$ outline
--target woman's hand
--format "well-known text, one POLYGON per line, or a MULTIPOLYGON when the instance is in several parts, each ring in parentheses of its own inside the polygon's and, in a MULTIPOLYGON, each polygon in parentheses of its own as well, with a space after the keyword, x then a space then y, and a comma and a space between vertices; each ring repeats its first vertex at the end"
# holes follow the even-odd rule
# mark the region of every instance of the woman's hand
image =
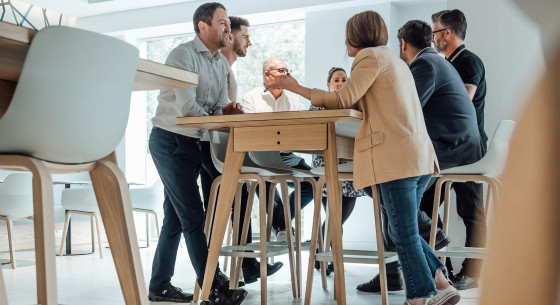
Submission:
POLYGON ((282 79, 277 82, 268 85, 266 88, 267 91, 277 89, 285 89, 290 91, 295 92, 297 91, 298 87, 300 87, 299 83, 290 75, 287 75, 282 77, 282 79))

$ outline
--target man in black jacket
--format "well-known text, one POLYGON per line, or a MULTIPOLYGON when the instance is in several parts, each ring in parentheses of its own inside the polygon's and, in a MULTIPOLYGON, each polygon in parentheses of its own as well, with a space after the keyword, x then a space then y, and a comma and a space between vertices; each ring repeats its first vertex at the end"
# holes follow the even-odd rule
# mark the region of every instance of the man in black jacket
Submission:
MULTIPOLYGON (((423 110, 426 126, 434 147, 441 169, 449 168, 473 163, 482 158, 483 153, 477 125, 476 113, 459 75, 452 65, 443 58, 431 47, 432 31, 427 23, 417 20, 413 20, 406 23, 398 32, 402 59, 409 65, 415 81, 416 87, 423 110)), ((387 264, 388 289, 393 291, 403 289, 398 262, 387 264)), ((428 242, 431 225, 431 220, 425 212, 419 211, 418 216, 419 230, 424 239, 428 242)), ((370 292, 379 291, 379 277, 375 276, 373 280, 358 286, 358 290, 370 292)), ((434 183, 426 192, 421 202, 433 204, 434 183)), ((394 251, 395 246, 389 237, 387 228, 384 224, 384 232, 387 251, 394 251)), ((454 184, 455 189, 462 187, 462 184, 454 184)))

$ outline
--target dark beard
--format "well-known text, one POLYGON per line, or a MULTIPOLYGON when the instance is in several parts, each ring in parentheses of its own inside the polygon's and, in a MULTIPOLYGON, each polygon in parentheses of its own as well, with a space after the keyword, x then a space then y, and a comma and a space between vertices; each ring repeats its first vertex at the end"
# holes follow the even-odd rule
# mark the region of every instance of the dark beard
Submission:
POLYGON ((245 57, 246 55, 246 53, 237 41, 234 41, 233 51, 240 57, 245 57))

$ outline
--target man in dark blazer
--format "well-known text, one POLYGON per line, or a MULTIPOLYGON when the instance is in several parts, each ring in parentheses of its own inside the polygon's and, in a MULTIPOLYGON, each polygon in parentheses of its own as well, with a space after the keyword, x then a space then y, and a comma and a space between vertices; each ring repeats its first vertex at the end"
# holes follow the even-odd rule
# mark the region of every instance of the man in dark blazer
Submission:
MULTIPOLYGON (((482 145, 478 129, 476 113, 472 102, 459 75, 453 66, 442 57, 431 47, 432 33, 431 27, 427 23, 417 20, 413 20, 406 23, 398 32, 398 36, 400 43, 401 57, 409 66, 413 75, 421 104, 428 133, 432 141, 441 170, 449 168, 473 163, 481 159, 483 155, 482 145)), ((403 289, 400 266, 395 262, 387 265, 388 290, 393 291, 403 289)), ((421 236, 428 242, 431 225, 431 219, 424 211, 418 211, 418 223, 421 236)), ((379 292, 379 277, 375 276, 371 281, 357 286, 358 290, 368 292, 379 292)), ((472 217, 469 204, 458 202, 458 212, 466 224, 472 217)), ((433 204, 435 182, 426 191, 422 200, 433 204)), ((395 246, 389 237, 385 224, 383 226, 387 251, 395 251, 395 246)), ((455 189, 463 187, 463 184, 452 184, 455 189)), ((384 216, 386 220, 385 210, 382 209, 384 216)))

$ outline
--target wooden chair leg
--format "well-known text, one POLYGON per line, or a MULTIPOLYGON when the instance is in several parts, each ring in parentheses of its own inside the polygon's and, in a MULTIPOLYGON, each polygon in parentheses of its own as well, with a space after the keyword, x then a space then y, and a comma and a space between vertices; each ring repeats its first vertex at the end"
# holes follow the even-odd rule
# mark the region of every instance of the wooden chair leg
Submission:
POLYGON ((16 269, 15 251, 13 237, 13 222, 10 218, 6 218, 8 239, 9 250, 10 256, 10 260, 12 269, 16 269))
MULTIPOLYGON (((251 213, 254 201, 254 197, 256 189, 257 183, 246 183, 248 190, 248 200, 246 206, 241 236, 241 240, 240 245, 246 245, 247 238, 249 230, 249 226, 251 225, 251 213)), ((237 265, 236 278, 234 279, 235 283, 235 287, 238 288, 240 278, 241 278, 242 269, 243 257, 238 257, 236 265, 237 265)), ((265 264, 266 266, 266 259, 265 264)))
MULTIPOLYGON (((233 218, 232 239, 233 237, 232 245, 235 246, 239 245, 239 225, 240 221, 241 199, 242 189, 243 183, 238 183, 234 203, 233 218)), ((237 276, 236 272, 238 271, 236 264, 238 260, 232 257, 230 267, 230 289, 236 289, 235 280, 237 276)))
MULTIPOLYGON (((448 233, 449 216, 450 212, 450 192, 453 181, 447 181, 445 184, 444 205, 443 227, 442 231, 446 234, 448 233)), ((446 258, 446 257, 441 257, 441 261, 445 266, 446 258)), ((437 224, 437 218, 436 220, 436 226, 437 224)))
POLYGON ((374 219, 376 230, 376 239, 378 255, 379 265, 380 283, 382 302, 383 305, 388 305, 388 295, 387 278, 385 261, 384 246, 383 234, 382 230, 380 206, 379 195, 379 190, 375 184, 372 188, 374 213, 375 219, 374 219))
MULTIPOLYGON (((212 225, 214 217, 214 214, 217 197, 218 191, 221 185, 222 180, 222 176, 218 176, 213 182, 211 186, 210 196, 206 213, 205 223, 204 230, 207 241, 208 243, 210 238, 210 233, 212 229, 212 225)), ((198 283, 198 277, 195 281, 195 286, 193 296, 193 302, 197 304, 200 296, 200 287, 198 283)), ((228 217, 228 226, 229 222, 230 217, 228 217)))
POLYGON ((430 235, 429 246, 433 249, 435 249, 435 242, 436 238, 437 226, 439 215, 439 210, 441 195, 442 183, 443 185, 444 181, 441 177, 436 182, 435 189, 433 206, 433 210, 431 220, 432 218, 432 223, 430 235))
POLYGON ((149 213, 145 213, 146 223, 146 247, 149 248, 150 246, 150 233, 151 229, 150 224, 150 215, 149 213))
POLYGON ((120 170, 114 163, 106 161, 97 161, 94 169, 90 171, 91 179, 108 239, 126 305, 148 305, 147 293, 141 263, 137 237, 134 226, 130 196, 127 183, 123 174, 120 170))
MULTIPOLYGON (((295 231, 295 247, 294 247, 296 258, 295 260, 296 264, 295 269, 296 267, 297 291, 297 297, 301 299, 302 291, 302 283, 301 260, 301 186, 302 180, 298 180, 294 181, 295 203, 294 209, 295 231)), ((288 234, 291 234, 290 230, 288 230, 288 234)))
MULTIPOLYGON (((272 226, 274 206, 275 193, 276 187, 276 183, 271 183, 271 185, 268 196, 268 204, 267 219, 266 234, 267 238, 267 242, 270 242, 271 234, 272 230, 272 226)), ((263 187, 261 191, 260 190, 261 194, 266 194, 266 188, 263 187)), ((274 263, 275 259, 273 255, 271 258, 270 256, 270 263, 274 263)))
MULTIPOLYGON (((261 280, 260 278, 261 286, 261 305, 267 305, 267 243, 270 239, 269 235, 262 231, 267 225, 267 219, 270 218, 272 214, 269 212, 268 218, 267 218, 266 201, 266 188, 265 183, 261 177, 257 181, 260 193, 263 196, 259 196, 259 221, 261 233, 260 236, 260 272, 261 280)), ((272 211, 270 208, 273 204, 269 204, 269 211, 272 211)))
POLYGON ((101 237, 101 233, 98 217, 96 214, 95 216, 93 216, 95 220, 95 223, 97 234, 98 243, 99 251, 100 258, 103 258, 103 249, 101 237))
POLYGON ((293 297, 297 299, 297 287, 298 283, 295 271, 294 252, 294 248, 292 239, 291 224, 291 215, 289 202, 288 187, 286 178, 283 177, 278 180, 280 180, 281 190, 285 216, 285 221, 287 240, 287 244, 289 251, 289 257, 290 271, 292 286, 293 297))
POLYGON ((59 256, 63 256, 64 254, 64 248, 67 235, 68 231, 68 228, 72 213, 69 211, 66 212, 64 227, 63 226, 62 237, 59 252, 59 256))
POLYGON ((94 219, 94 215, 90 216, 90 221, 91 237, 92 253, 96 252, 95 251, 95 236, 94 219))
MULTIPOLYGON (((304 305, 310 305, 314 273, 314 267, 316 256, 317 243, 320 239, 321 233, 321 213, 322 187, 323 183, 320 182, 315 185, 314 210, 312 228, 309 257, 307 277, 305 295, 304 301, 304 305)), ((319 181, 324 180, 322 176, 319 181)), ((318 248, 322 251, 321 246, 318 248)))
MULTIPOLYGON (((226 235, 227 240, 226 241, 226 246, 231 246, 232 244, 232 226, 231 219, 232 218, 228 219, 228 227, 226 235)), ((228 269, 229 256, 224 256, 223 266, 223 270, 225 273, 228 269)))

